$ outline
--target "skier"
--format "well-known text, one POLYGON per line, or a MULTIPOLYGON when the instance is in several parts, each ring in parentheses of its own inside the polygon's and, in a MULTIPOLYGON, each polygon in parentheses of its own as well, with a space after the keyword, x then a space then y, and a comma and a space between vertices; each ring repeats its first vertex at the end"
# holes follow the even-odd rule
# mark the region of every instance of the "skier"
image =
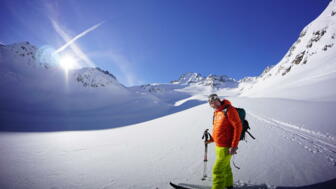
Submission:
POLYGON ((231 168, 230 162, 232 155, 236 154, 238 149, 238 144, 240 140, 241 130, 242 132, 242 126, 239 115, 235 108, 231 104, 231 102, 225 99, 223 100, 220 99, 217 94, 211 94, 208 98, 209 105, 214 109, 213 124, 213 131, 211 139, 204 142, 208 144, 214 142, 215 142, 216 160, 212 170, 213 176, 213 184, 212 189, 233 189, 233 176, 231 168))

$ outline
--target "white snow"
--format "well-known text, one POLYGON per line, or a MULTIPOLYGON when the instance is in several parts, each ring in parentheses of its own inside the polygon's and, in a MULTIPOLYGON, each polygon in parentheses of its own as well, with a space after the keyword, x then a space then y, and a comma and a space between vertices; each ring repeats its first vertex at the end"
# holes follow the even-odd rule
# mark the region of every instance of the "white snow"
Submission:
MULTIPOLYGON (((38 133, 0 133, 1 153, 6 155, 0 156, 1 168, 0 181, 0 185, 6 188, 154 188, 168 188, 168 181, 206 185, 211 186, 211 180, 202 182, 204 146, 201 139, 202 133, 206 128, 211 128, 212 111, 207 103, 190 109, 153 120, 126 127, 96 131, 78 131, 38 133)), ((241 142, 239 146, 239 154, 235 156, 235 162, 242 170, 233 169, 235 178, 241 182, 256 185, 263 184, 281 186, 296 186, 307 185, 329 180, 335 177, 336 148, 335 131, 332 116, 336 108, 336 103, 319 103, 290 100, 238 98, 230 98, 235 105, 245 108, 248 112, 247 118, 250 122, 256 141, 248 137, 248 142, 241 142)), ((211 144, 209 151, 209 165, 213 165, 214 157, 214 150, 211 144)), ((207 174, 211 175, 209 167, 207 174)))

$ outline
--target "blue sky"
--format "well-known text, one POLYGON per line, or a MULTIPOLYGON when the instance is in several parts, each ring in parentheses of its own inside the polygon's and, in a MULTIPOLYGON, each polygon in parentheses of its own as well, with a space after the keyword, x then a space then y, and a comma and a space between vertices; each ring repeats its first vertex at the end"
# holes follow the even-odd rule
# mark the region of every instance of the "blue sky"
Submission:
POLYGON ((92 27, 100 23, 101 25, 75 41, 76 48, 66 48, 67 53, 80 53, 97 66, 109 71, 115 75, 121 83, 127 86, 157 82, 158 83, 166 83, 176 79, 183 73, 192 72, 200 73, 205 76, 209 74, 227 75, 236 79, 240 79, 246 76, 258 76, 266 66, 278 63, 297 38, 302 29, 319 15, 328 6, 329 0, 230 0, 132 0, 95 0, 0 0, 0 42, 6 44, 24 41, 28 41, 38 47, 47 45, 57 49, 67 42, 65 35, 70 39, 92 27))

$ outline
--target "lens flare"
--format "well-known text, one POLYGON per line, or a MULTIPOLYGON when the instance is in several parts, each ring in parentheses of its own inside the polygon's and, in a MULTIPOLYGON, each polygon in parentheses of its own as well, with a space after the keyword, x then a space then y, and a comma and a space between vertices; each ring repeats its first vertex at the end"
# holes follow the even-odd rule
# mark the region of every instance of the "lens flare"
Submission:
POLYGON ((75 58, 73 56, 69 55, 65 55, 61 57, 60 57, 59 61, 59 65, 66 71, 68 71, 76 68, 77 66, 77 62, 75 58))

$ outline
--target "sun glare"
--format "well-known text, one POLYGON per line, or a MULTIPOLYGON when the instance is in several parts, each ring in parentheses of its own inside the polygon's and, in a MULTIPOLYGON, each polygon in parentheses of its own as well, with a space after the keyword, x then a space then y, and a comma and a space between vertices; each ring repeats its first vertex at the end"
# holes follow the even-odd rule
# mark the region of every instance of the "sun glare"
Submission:
POLYGON ((75 68, 76 64, 76 60, 73 56, 69 55, 64 55, 66 56, 62 56, 59 61, 60 66, 66 71, 70 70, 75 68))

